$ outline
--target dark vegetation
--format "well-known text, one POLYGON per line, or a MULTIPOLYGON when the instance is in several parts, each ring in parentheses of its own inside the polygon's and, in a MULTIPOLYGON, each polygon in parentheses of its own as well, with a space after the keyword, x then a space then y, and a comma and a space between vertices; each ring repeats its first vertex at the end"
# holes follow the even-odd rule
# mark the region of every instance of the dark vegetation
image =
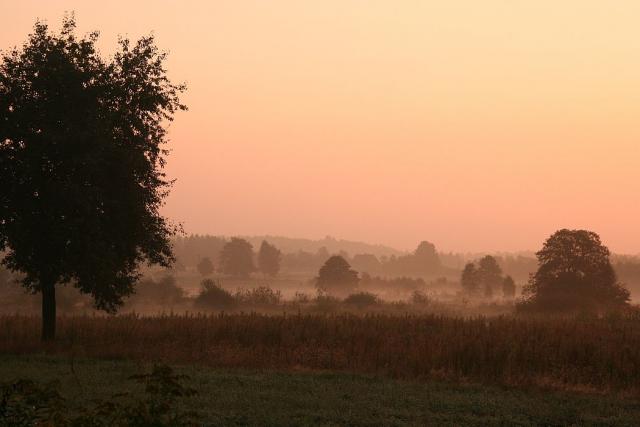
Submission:
POLYGON ((506 317, 464 319, 439 316, 350 315, 271 315, 247 314, 139 316, 95 317, 60 317, 59 335, 55 343, 43 344, 37 338, 38 323, 36 318, 20 316, 0 316, 0 354, 48 353, 78 357, 92 357, 168 363, 194 363, 224 368, 328 370, 375 374, 415 380, 445 379, 455 381, 522 386, 540 386, 597 392, 623 391, 635 394, 640 383, 640 320, 636 311, 602 319, 586 317, 576 318, 528 318, 506 317))
POLYGON ((173 260, 169 238, 176 230, 158 212, 171 184, 163 172, 166 136, 163 123, 184 107, 178 100, 184 87, 170 83, 163 67, 166 54, 159 52, 152 37, 144 37, 132 44, 128 39, 121 39, 116 53, 106 61, 96 50, 97 32, 79 38, 75 33, 75 20, 65 17, 60 34, 51 33, 45 23, 37 22, 26 44, 4 54, 0 60, 0 183, 0 250, 3 254, 2 264, 20 275, 19 280, 28 291, 42 294, 42 339, 54 339, 56 319, 56 288, 62 285, 72 286, 92 297, 96 308, 113 313, 132 292, 139 277, 138 265, 147 262, 168 267, 173 260))
POLYGON ((182 382, 188 379, 185 375, 176 375, 169 366, 155 366, 150 373, 129 376, 128 381, 135 381, 144 385, 142 397, 134 396, 129 392, 114 394, 106 401, 96 400, 79 405, 76 399, 72 402, 61 394, 59 382, 38 383, 32 380, 20 379, 0 384, 0 425, 16 427, 41 426, 115 427, 119 426, 176 427, 199 425, 196 411, 183 411, 177 407, 181 398, 196 395, 196 390, 184 386, 182 382))
MULTIPOLYGON (((628 397, 518 389, 431 381, 425 382, 393 380, 377 376, 333 373, 314 373, 297 370, 293 372, 270 372, 242 369, 227 370, 182 365, 174 367, 174 375, 185 376, 179 380, 183 387, 197 390, 195 395, 174 397, 169 403, 172 413, 195 413, 200 425, 243 426, 345 425, 356 426, 391 425, 480 426, 528 425, 562 426, 566 425, 635 426, 640 415, 638 401, 628 397)), ((33 378, 39 389, 54 381, 54 388, 71 408, 93 408, 96 401, 104 401, 118 395, 119 407, 131 407, 150 398, 143 385, 129 378, 152 371, 152 367, 132 361, 120 360, 71 359, 60 357, 26 356, 0 356, 0 382, 11 384, 21 378, 33 378)))
POLYGON ((610 252, 601 242, 597 234, 584 230, 568 230, 564 229, 555 233, 546 241, 542 250, 537 253, 539 267, 524 290, 524 299, 520 305, 520 310, 570 313, 579 311, 600 312, 615 311, 626 306, 630 298, 629 291, 619 282, 610 261, 610 252))

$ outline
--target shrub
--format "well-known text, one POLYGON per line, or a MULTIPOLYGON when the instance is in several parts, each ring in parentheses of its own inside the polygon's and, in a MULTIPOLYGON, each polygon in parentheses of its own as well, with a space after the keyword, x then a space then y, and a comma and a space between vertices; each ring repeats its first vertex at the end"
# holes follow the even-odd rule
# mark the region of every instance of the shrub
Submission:
POLYGON ((195 395, 196 391, 181 384, 186 376, 176 375, 169 366, 155 366, 150 374, 134 376, 129 379, 145 384, 145 398, 132 400, 128 394, 115 395, 108 401, 99 401, 88 407, 70 408, 66 401, 58 391, 59 383, 51 383, 43 385, 24 379, 5 384, 0 384, 0 426, 72 426, 95 427, 118 426, 144 426, 165 427, 194 426, 198 425, 198 417, 196 413, 182 411, 176 408, 176 399, 195 395))
POLYGON ((225 310, 233 309, 237 304, 236 300, 230 292, 222 288, 220 281, 215 281, 211 279, 206 279, 201 282, 202 289, 203 288, 195 300, 196 307, 204 309, 225 310))
POLYGON ((361 309, 375 305, 380 303, 380 301, 376 295, 371 293, 365 292, 360 292, 353 294, 349 295, 344 301, 345 304, 356 306, 357 308, 361 309))
POLYGON ((274 290, 266 286, 261 286, 251 289, 239 289, 236 291, 235 298, 238 303, 249 305, 266 307, 267 306, 272 306, 279 305, 282 299, 281 291, 277 290, 274 290))

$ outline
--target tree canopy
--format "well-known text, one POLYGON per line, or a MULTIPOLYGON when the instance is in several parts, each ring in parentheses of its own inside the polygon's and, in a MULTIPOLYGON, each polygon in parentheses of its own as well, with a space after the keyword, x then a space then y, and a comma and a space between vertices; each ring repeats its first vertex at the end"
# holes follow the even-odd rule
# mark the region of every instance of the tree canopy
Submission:
POLYGON ((223 273, 231 276, 240 277, 247 277, 256 270, 253 259, 253 246, 247 241, 243 239, 234 237, 228 242, 224 246, 220 254, 220 267, 223 273))
POLYGON ((524 289, 525 298, 520 308, 541 311, 559 311, 563 312, 582 311, 602 312, 626 306, 630 297, 629 292, 618 281, 610 261, 610 253, 607 247, 602 244, 599 236, 592 231, 562 229, 550 236, 536 255, 538 260, 538 269, 524 289))
POLYGON ((264 274, 273 277, 277 275, 280 270, 280 266, 282 255, 280 250, 266 241, 263 241, 258 252, 258 269, 264 274))
POLYGON ((473 295, 480 295, 481 293, 486 297, 492 297, 497 290, 502 286, 504 280, 502 270, 497 261, 493 256, 487 255, 477 261, 478 266, 472 262, 466 264, 462 272, 461 279, 461 284, 466 293, 473 295))
POLYGON ((336 255, 330 257, 320 269, 316 282, 317 288, 328 293, 349 293, 357 287, 359 281, 358 272, 352 269, 348 262, 342 256, 336 255))
POLYGON ((96 308, 113 312, 132 291, 139 276, 138 265, 143 261, 169 267, 173 259, 169 238, 177 229, 158 213, 172 184, 164 175, 166 134, 165 123, 171 121, 175 112, 187 108, 179 102, 179 94, 186 88, 171 83, 164 68, 166 55, 158 50, 153 37, 144 37, 132 44, 127 38, 119 40, 119 50, 107 61, 96 50, 97 32, 81 37, 76 35, 74 17, 65 18, 60 34, 50 32, 46 24, 38 21, 25 44, 4 54, 0 60, 0 181, 4 189, 0 193, 0 253, 5 254, 2 263, 10 269, 22 273, 22 284, 31 291, 43 293, 43 338, 52 338, 55 333, 55 286, 69 283, 93 297, 96 308))

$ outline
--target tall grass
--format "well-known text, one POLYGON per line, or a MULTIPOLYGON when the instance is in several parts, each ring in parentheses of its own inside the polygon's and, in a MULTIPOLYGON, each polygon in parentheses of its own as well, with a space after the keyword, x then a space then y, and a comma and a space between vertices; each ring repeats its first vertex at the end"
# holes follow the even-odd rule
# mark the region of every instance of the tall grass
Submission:
POLYGON ((125 358, 172 363, 194 363, 222 367, 236 367, 254 369, 291 369, 330 370, 381 374, 399 378, 420 379, 433 378, 521 385, 534 384, 562 387, 634 391, 640 382, 640 320, 627 318, 595 319, 539 319, 507 317, 464 319, 435 316, 341 315, 299 315, 220 314, 216 315, 171 315, 148 317, 133 315, 109 317, 59 317, 58 338, 54 344, 44 345, 39 342, 39 321, 38 317, 12 316, 0 317, 0 352, 19 354, 43 351, 66 355, 106 358, 125 358))

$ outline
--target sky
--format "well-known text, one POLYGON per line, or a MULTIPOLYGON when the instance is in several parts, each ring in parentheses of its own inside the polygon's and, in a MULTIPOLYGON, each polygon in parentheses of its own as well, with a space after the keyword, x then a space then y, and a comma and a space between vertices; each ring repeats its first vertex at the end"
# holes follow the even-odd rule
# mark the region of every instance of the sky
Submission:
POLYGON ((598 232, 606 245, 616 252, 640 254, 640 1, 546 0, 427 1, 325 0, 111 1, 107 2, 22 0, 1 5, 0 50, 22 44, 38 17, 58 29, 65 11, 75 11, 79 32, 101 31, 100 49, 105 56, 113 52, 119 34, 134 39, 153 31, 161 48, 170 51, 167 67, 172 80, 189 85, 183 101, 190 107, 171 124, 167 173, 177 180, 163 213, 191 233, 226 235, 266 234, 318 238, 328 235, 410 249, 427 239, 444 251, 513 251, 538 249, 547 237, 559 228, 585 228, 598 232))

